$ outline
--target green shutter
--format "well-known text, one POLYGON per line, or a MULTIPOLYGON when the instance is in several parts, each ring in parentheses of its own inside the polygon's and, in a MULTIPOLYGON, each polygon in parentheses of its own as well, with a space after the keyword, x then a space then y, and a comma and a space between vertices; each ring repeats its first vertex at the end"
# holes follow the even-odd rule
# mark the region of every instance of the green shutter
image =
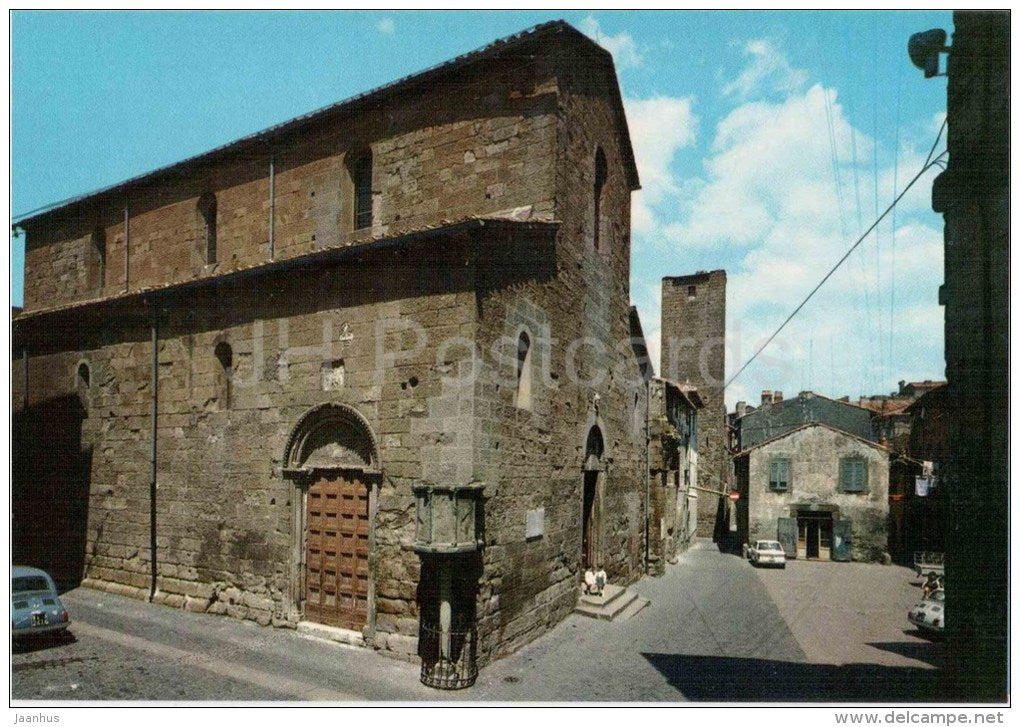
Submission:
POLYGON ((777 520, 777 540, 782 545, 785 555, 789 558, 796 558, 797 550, 798 535, 797 522, 796 518, 780 517, 777 520))
POLYGON ((840 463, 840 488, 843 492, 854 493, 862 493, 867 491, 867 474, 866 463, 860 459, 843 459, 840 463))
POLYGON ((786 459, 773 459, 770 463, 769 488, 771 491, 782 492, 788 491, 790 487, 790 462, 786 459))
POLYGON ((840 519, 833 522, 833 541, 831 553, 831 559, 835 561, 850 561, 852 553, 852 522, 848 519, 840 519))

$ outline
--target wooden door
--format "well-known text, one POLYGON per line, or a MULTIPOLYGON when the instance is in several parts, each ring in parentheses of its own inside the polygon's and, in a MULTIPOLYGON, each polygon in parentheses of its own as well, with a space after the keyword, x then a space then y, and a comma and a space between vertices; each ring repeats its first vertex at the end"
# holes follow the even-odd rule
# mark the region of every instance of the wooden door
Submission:
POLYGON ((595 515, 595 504, 598 473, 594 471, 584 471, 582 527, 582 567, 594 569, 597 565, 597 521, 595 515))
POLYGON ((305 527, 306 557, 304 593, 305 618, 320 623, 359 631, 366 624, 368 587, 368 535, 369 531, 368 488, 356 473, 341 473, 320 478, 307 491, 305 527))
POLYGON ((832 518, 819 521, 819 559, 828 560, 831 558, 833 534, 833 529, 832 518))
POLYGON ((808 540, 807 535, 808 528, 806 519, 798 518, 797 522, 798 528, 797 557, 802 558, 806 558, 808 554, 808 548, 807 544, 808 540))
POLYGON ((832 559, 838 561, 850 561, 852 554, 852 525, 850 520, 846 519, 840 519, 833 522, 833 542, 832 559))
POLYGON ((777 521, 777 539, 782 546, 785 554, 788 558, 803 557, 799 552, 799 543, 798 522, 793 518, 788 518, 780 517, 777 521))
POLYGON ((806 521, 806 557, 809 559, 817 559, 819 556, 819 520, 812 518, 806 521))

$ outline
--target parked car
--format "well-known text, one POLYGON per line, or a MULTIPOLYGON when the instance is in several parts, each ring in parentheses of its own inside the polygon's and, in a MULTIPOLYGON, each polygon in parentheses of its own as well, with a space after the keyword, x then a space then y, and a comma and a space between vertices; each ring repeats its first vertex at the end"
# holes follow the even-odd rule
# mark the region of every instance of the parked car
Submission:
POLYGON ((70 624, 69 614, 60 601, 53 579, 43 570, 24 566, 14 566, 12 572, 11 589, 12 637, 17 638, 56 632, 65 632, 70 624))
POLYGON ((748 557, 751 563, 756 566, 773 565, 781 568, 785 568, 786 562, 786 557, 780 542, 773 540, 757 540, 748 550, 748 557))
POLYGON ((937 589, 910 608, 907 615, 909 621, 920 629, 934 633, 943 633, 945 624, 944 609, 945 589, 937 589))

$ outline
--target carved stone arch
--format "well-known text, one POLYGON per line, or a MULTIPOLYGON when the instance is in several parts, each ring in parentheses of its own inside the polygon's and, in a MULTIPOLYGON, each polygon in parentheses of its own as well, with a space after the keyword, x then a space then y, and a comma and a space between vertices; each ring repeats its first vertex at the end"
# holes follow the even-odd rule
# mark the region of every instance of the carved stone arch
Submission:
POLYGON ((582 428, 576 435, 580 437, 582 470, 606 470, 612 459, 612 454, 606 434, 606 427, 598 411, 598 402, 593 402, 582 428))
POLYGON ((354 469, 369 473, 380 473, 379 449, 377 441, 369 423, 356 409, 340 403, 325 403, 312 408, 299 419, 287 441, 282 461, 284 473, 301 474, 319 470, 354 469))
POLYGON ((87 415, 89 407, 91 396, 90 390, 95 382, 95 375, 93 363, 87 358, 81 358, 76 363, 74 367, 73 384, 74 389, 87 415))
POLYGON ((88 358, 81 358, 74 364, 74 385, 76 389, 89 388, 92 382, 93 366, 88 358))

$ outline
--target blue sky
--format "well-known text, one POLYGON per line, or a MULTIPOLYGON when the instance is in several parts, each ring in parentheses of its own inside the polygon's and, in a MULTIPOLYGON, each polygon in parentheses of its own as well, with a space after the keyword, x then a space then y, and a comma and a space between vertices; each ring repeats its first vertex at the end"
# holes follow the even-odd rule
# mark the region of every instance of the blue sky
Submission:
MULTIPOLYGON (((13 215, 121 181, 412 73, 545 20, 563 18, 600 42, 614 54, 643 186, 634 199, 631 294, 655 352, 659 345, 659 282, 661 277, 717 268, 728 270, 728 375, 732 375, 920 169, 945 116, 945 78, 925 80, 906 57, 908 35, 937 26, 952 32, 951 12, 935 12, 585 12, 347 12, 14 12, 12 18, 11 202, 13 215)), ((943 278, 940 217, 930 210, 931 173, 917 183, 890 218, 877 229, 769 348, 726 392, 730 407, 740 398, 754 402, 762 388, 853 396, 891 391, 898 380, 944 377, 942 315, 936 295, 943 278)), ((23 249, 13 240, 11 303, 22 300, 23 249)))

